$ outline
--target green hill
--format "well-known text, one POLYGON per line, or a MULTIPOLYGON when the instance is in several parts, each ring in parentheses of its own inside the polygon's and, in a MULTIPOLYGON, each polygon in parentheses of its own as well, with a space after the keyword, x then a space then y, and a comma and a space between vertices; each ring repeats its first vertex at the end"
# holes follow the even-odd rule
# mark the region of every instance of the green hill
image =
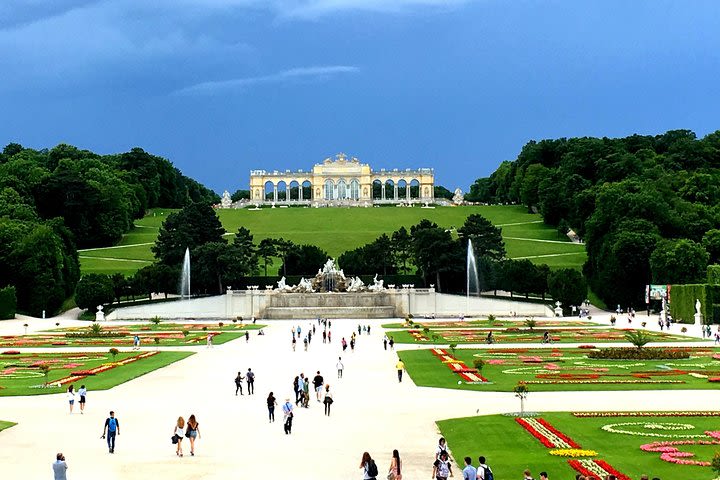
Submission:
MULTIPOLYGON (((241 225, 253 232, 255 243, 266 237, 285 238, 299 244, 314 244, 336 257, 342 253, 370 242, 383 233, 390 234, 401 226, 410 227, 425 218, 447 228, 460 227, 469 214, 479 213, 501 228, 509 258, 528 258, 536 263, 545 263, 554 268, 579 268, 586 259, 584 246, 570 242, 558 234, 555 229, 544 224, 540 215, 527 213, 527 208, 520 206, 467 206, 463 207, 438 207, 434 209, 390 207, 374 208, 282 208, 254 210, 219 210, 218 215, 225 229, 232 235, 241 225)), ((132 273, 153 261, 153 255, 150 249, 155 240, 159 228, 168 213, 174 210, 155 209, 142 219, 135 221, 135 228, 123 236, 117 246, 79 251, 82 273, 132 273)))

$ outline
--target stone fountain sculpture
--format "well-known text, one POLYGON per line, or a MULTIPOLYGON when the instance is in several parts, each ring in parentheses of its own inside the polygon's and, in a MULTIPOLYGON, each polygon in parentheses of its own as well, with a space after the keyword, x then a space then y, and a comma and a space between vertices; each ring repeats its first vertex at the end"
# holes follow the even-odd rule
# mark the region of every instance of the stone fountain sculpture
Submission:
POLYGON ((293 287, 289 285, 286 284, 286 278, 284 275, 277 283, 277 290, 281 292, 289 292, 293 291, 293 287))
POLYGON ((375 292, 379 292, 384 290, 384 280, 378 280, 378 276, 376 273, 373 279, 373 285, 369 286, 368 290, 375 292))
POLYGON ((366 288, 364 282, 358 277, 356 276, 351 279, 351 281, 350 285, 347 289, 348 292, 357 292, 364 291, 366 288))

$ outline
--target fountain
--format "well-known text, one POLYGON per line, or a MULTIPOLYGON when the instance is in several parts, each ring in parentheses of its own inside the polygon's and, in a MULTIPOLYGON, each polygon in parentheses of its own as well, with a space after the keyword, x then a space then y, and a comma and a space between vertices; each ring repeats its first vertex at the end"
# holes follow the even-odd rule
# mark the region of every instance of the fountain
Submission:
POLYGON ((469 312, 469 299, 471 291, 471 287, 474 287, 474 296, 479 296, 480 294, 479 280, 475 255, 471 239, 468 239, 467 257, 466 288, 466 313, 469 312))
POLYGON ((189 248, 186 248, 181 274, 180 293, 182 298, 190 298, 191 294, 190 283, 190 257, 189 248))

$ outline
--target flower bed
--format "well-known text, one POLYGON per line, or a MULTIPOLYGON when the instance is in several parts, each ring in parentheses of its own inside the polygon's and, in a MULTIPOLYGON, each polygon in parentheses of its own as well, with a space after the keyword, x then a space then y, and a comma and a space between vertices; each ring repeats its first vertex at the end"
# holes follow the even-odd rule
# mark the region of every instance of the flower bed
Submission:
POLYGON ((565 457, 572 457, 572 458, 597 456, 599 453, 593 450, 577 449, 556 449, 549 452, 550 455, 565 457))
MULTIPOLYGON (((693 453, 679 450, 676 446, 683 445, 720 445, 720 441, 716 440, 681 440, 679 441, 662 441, 641 445, 640 449, 647 452, 661 452, 660 459, 667 462, 683 465, 710 466, 712 462, 693 460, 688 459, 695 456, 693 453)), ((717 432, 705 432, 710 436, 717 432)))
POLYGON ((579 418, 606 417, 711 417, 720 416, 720 411, 679 411, 657 412, 646 412, 630 411, 628 412, 573 412, 572 415, 579 418))
POLYGON ((568 464, 575 470, 590 480, 600 480, 605 478, 610 474, 614 475, 619 480, 632 480, 628 476, 623 474, 615 469, 606 462, 602 460, 584 459, 574 460, 568 460, 568 464))
POLYGON ((548 448, 572 449, 581 449, 580 445, 575 442, 564 434, 556 429, 542 418, 516 418, 516 422, 548 448))
POLYGON ((689 351, 685 349, 651 348, 645 348, 624 347, 620 348, 605 348, 596 350, 588 353, 588 358, 601 359, 636 360, 649 360, 686 359, 690 357, 689 351))

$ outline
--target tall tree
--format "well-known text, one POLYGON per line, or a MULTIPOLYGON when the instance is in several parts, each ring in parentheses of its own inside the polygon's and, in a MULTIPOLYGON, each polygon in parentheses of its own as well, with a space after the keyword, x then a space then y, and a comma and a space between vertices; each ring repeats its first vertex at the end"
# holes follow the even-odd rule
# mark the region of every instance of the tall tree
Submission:
POLYGON ((403 225, 399 229, 392 233, 392 250, 397 265, 402 267, 402 272, 406 274, 408 269, 407 262, 411 259, 412 253, 412 239, 407 230, 403 225))
POLYGON ((192 203, 177 212, 169 215, 160 228, 156 242, 152 250, 158 260, 164 264, 171 266, 178 266, 182 262, 186 248, 190 249, 191 257, 194 253, 194 250, 203 244, 212 242, 219 243, 225 243, 223 236, 225 232, 214 210, 209 205, 202 203, 192 203))
POLYGON ((263 261, 264 271, 264 275, 267 276, 268 274, 268 265, 273 265, 273 259, 277 254, 274 240, 271 238, 265 238, 258 244, 257 254, 263 261))
POLYGON ((471 214, 466 219, 462 227, 458 231, 459 236, 462 240, 464 245, 467 245, 468 240, 472 240, 473 247, 476 257, 487 257, 493 260, 501 260, 506 254, 500 227, 495 227, 491 222, 479 214, 471 214))

